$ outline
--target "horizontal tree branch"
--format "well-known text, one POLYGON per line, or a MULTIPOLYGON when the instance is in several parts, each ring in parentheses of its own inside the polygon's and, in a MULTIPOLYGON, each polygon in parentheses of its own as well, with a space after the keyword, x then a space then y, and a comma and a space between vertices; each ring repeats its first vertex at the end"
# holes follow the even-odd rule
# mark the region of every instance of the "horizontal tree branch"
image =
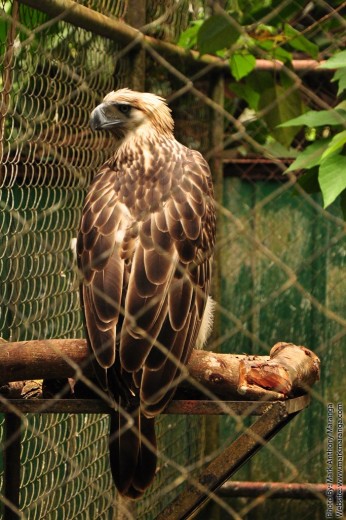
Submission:
MULTIPOLYGON (((320 367, 319 358, 309 349, 289 343, 277 343, 271 350, 269 356, 261 356, 230 354, 222 354, 194 349, 187 365, 190 377, 180 385, 181 391, 188 394, 202 387, 216 395, 225 399, 252 400, 271 400, 282 399, 304 393, 319 379, 320 367)), ((84 339, 53 339, 49 340, 37 340, 0 344, 0 382, 2 394, 7 397, 40 397, 41 388, 38 380, 74 378, 79 381, 81 374, 89 379, 94 377, 90 361, 90 352, 84 339)))
MULTIPOLYGON (((146 35, 139 30, 119 20, 112 18, 72 0, 21 0, 22 3, 46 13, 54 19, 56 17, 74 25, 115 41, 120 42, 124 45, 148 45, 170 60, 186 63, 190 66, 198 68, 210 65, 215 69, 229 74, 230 70, 228 61, 213 55, 205 54, 201 56, 199 52, 185 49, 177 45, 146 35)), ((323 69, 318 68, 323 61, 319 62, 311 59, 304 59, 300 60, 292 60, 291 65, 295 71, 307 71, 312 70, 323 73, 323 69)), ((285 66, 281 61, 274 60, 257 59, 255 69, 260 70, 279 70, 285 66)))

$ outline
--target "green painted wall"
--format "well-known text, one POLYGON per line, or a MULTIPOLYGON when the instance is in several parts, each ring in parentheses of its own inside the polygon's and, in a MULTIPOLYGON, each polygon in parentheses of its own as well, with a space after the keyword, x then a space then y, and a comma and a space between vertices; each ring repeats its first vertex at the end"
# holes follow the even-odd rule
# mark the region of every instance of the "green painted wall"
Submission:
MULTIPOLYGON (((222 352, 266 354, 277 341, 289 341, 309 347, 321 358, 322 365, 321 380, 313 389, 312 405, 291 422, 270 444, 271 449, 265 448, 234 476, 234 480, 301 482, 325 482, 326 404, 343 402, 345 410, 346 370, 346 329, 342 323, 346 315, 346 242, 345 226, 336 207, 329 213, 321 211, 320 206, 296 194, 289 183, 267 182, 261 181, 254 183, 231 177, 224 179, 224 205, 228 212, 225 218, 225 242, 222 248, 222 352)), ((253 498, 228 501, 242 517, 253 520, 297 518, 314 519, 324 518, 324 501, 268 500, 255 508, 253 498)), ((235 424, 232 418, 220 418, 220 444, 234 435, 235 424)))

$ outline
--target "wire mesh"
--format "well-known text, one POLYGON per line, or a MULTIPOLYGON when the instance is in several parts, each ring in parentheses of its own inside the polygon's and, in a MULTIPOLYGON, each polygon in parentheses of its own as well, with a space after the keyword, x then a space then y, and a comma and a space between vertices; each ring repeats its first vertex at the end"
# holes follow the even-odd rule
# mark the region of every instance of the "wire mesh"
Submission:
MULTIPOLYGON (((5 80, 10 74, 11 98, 2 98, 8 103, 4 125, 1 203, 1 215, 3 235, 1 281, 3 286, 1 312, 1 337, 12 341, 39 338, 80 337, 84 334, 78 294, 78 277, 74 265, 73 239, 76 235, 86 188, 94 172, 91 163, 92 153, 99 166, 105 161, 105 154, 94 148, 86 126, 92 107, 105 91, 120 87, 126 75, 119 70, 115 81, 112 55, 117 52, 117 45, 63 22, 41 29, 47 18, 45 14, 20 5, 18 19, 27 32, 19 36, 24 42, 18 53, 14 53, 10 67, 4 69, 5 80), (108 55, 108 72, 105 77, 98 74, 98 68, 107 69, 104 55, 108 55), (25 44, 25 39, 39 29, 33 43, 25 44), (78 157, 78 169, 71 166, 78 157)), ((22 444, 22 473, 20 507, 26 518, 107 518, 112 510, 114 494, 107 462, 107 445, 108 419, 100 416, 57 416, 45 415, 29 416, 22 444)), ((8 2, 1 6, 6 9, 8 2)))
POLYGON ((104 416, 90 415, 29 415, 27 427, 23 438, 21 458, 22 462, 22 474, 20 502, 20 508, 28 518, 105 518, 112 509, 114 494, 113 486, 108 469, 108 444, 107 440, 108 418, 104 416))
MULTIPOLYGON (((173 111, 176 138, 188 146, 201 151, 206 157, 223 162, 222 198, 218 197, 218 237, 216 249, 218 279, 217 326, 208 348, 226 353, 268 355, 271 346, 281 339, 309 346, 323 359, 322 382, 312 390, 314 404, 239 471, 242 480, 325 482, 325 447, 326 403, 343 401, 343 373, 345 366, 345 227, 338 207, 322 211, 319 195, 308 195, 296 187, 296 178, 281 175, 293 157, 281 157, 276 149, 273 160, 260 158, 268 113, 275 108, 275 99, 261 108, 262 118, 248 124, 249 112, 227 75, 225 83, 225 103, 217 108, 224 118, 224 143, 215 143, 212 122, 215 107, 212 92, 219 75, 209 64, 198 73, 188 60, 173 63, 157 50, 146 48, 144 89, 166 97, 173 111)), ((16 1, 1 0, 1 51, 2 75, 0 201, 0 280, 1 284, 0 337, 6 341, 58 338, 80 338, 85 335, 78 294, 79 276, 75 263, 74 243, 88 186, 101 165, 114 151, 111 137, 97 135, 89 129, 89 114, 108 92, 133 84, 134 49, 41 12, 39 2, 34 10, 16 1)), ((108 467, 108 416, 96 414, 39 414, 22 416, 20 508, 23 519, 133 518, 154 519, 195 477, 207 461, 239 432, 247 429, 251 419, 229 415, 208 423, 202 416, 160 416, 156 425, 159 453, 158 473, 152 486, 136 505, 119 504, 108 467)), ((207 7, 203 1, 157 1, 147 3, 144 33, 174 43, 191 22, 210 14, 218 1, 207 7)), ((295 22, 301 34, 312 32, 327 41, 326 54, 342 44, 340 10, 320 0, 312 12, 307 3, 295 22)), ((338 101, 330 71, 289 72, 293 93, 298 91, 309 109, 334 107, 338 101)), ((277 504, 266 495, 260 499, 222 498, 203 518, 277 518, 277 504)), ((326 500, 320 494, 315 502, 281 502, 280 517, 323 518, 326 500)), ((124 21, 129 14, 129 1, 97 1, 85 0, 77 3, 115 20, 124 21)), ((255 80, 264 87, 268 79, 278 78, 278 70, 258 70, 255 80)), ((292 142, 295 147, 303 147, 308 137, 301 130, 292 142)), ((279 15, 285 6, 278 5, 272 16, 279 15)), ((216 191, 220 195, 219 180, 215 177, 216 191)), ((271 22, 265 18, 256 24, 271 22)))

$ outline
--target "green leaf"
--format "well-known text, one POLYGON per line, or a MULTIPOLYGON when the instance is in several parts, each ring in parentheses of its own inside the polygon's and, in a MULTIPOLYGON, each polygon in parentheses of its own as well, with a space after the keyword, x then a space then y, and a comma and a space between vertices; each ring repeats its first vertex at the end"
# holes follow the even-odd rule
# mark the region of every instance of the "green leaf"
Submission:
POLYGON ((327 148, 331 140, 329 139, 325 139, 323 140, 319 140, 308 146, 301 152, 299 154, 295 161, 289 166, 285 173, 303 169, 310 169, 320 164, 321 158, 323 153, 327 148))
POLYGON ((346 50, 341 51, 336 53, 324 63, 323 63, 318 67, 324 69, 329 69, 344 68, 346 65, 346 50))
POLYGON ((279 79, 280 77, 279 83, 286 89, 293 89, 296 84, 296 79, 295 79, 290 75, 292 74, 291 70, 284 68, 279 72, 279 79))
POLYGON ((280 61, 284 63, 289 62, 291 62, 293 57, 291 53, 287 51, 281 46, 278 46, 273 48, 273 50, 271 54, 273 59, 279 60, 280 61))
POLYGON ((342 155, 334 155, 329 157, 321 163, 318 178, 324 201, 324 208, 328 207, 337 197, 342 191, 346 189, 346 156, 342 155))
POLYGON ((300 51, 304 52, 308 54, 313 58, 317 58, 319 50, 318 46, 310 41, 306 38, 298 31, 286 23, 284 26, 284 33, 288 39, 288 44, 293 48, 300 51))
POLYGON ((240 34, 238 30, 233 26, 225 16, 221 15, 214 15, 207 19, 201 26, 198 32, 197 39, 197 45, 201 54, 210 53, 214 53, 219 50, 232 46, 237 40, 240 34))
POLYGON ((342 109, 340 110, 346 111, 346 99, 344 100, 343 100, 334 107, 334 108, 338 110, 338 109, 342 109))
MULTIPOLYGON (((5 46, 3 45, 6 41, 8 28, 8 23, 5 19, 1 17, 1 12, 0 15, 0 41, 2 45, 1 46, 0 54, 3 54, 5 51, 5 46)), ((2 10, 5 14, 9 15, 11 14, 12 6, 12 1, 6 1, 4 5, 2 10)))
POLYGON ((268 25, 260 22, 257 24, 256 31, 257 35, 261 35, 263 39, 263 35, 265 34, 267 35, 276 36, 278 32, 278 28, 272 25, 268 25))
POLYGON ((250 108, 257 111, 260 97, 260 94, 256 91, 248 84, 231 83, 229 86, 230 90, 240 98, 245 100, 250 108))
POLYGON ((187 29, 183 32, 181 34, 178 41, 178 45, 186 49, 190 49, 196 45, 198 32, 200 28, 203 23, 203 20, 199 20, 192 22, 192 25, 187 29))
POLYGON ((341 208, 343 215, 344 220, 346 221, 346 190, 345 190, 341 193, 340 200, 341 204, 341 208))
POLYGON ((285 63, 292 60, 292 54, 286 50, 280 45, 278 45, 275 41, 271 40, 266 40, 262 41, 257 41, 257 46, 268 52, 268 56, 273 59, 276 59, 285 63))
POLYGON ((318 170, 317 168, 313 168, 303 175, 298 179, 298 183, 308 194, 316 193, 320 192, 320 186, 318 180, 318 170))
POLYGON ((268 131, 265 124, 263 120, 260 120, 254 117, 252 119, 251 114, 256 115, 251 109, 246 109, 241 116, 250 117, 242 121, 246 129, 247 134, 253 136, 253 138, 258 144, 265 145, 266 136, 268 131))
POLYGON ((270 19, 270 23, 275 26, 281 25, 283 20, 289 20, 298 16, 304 9, 306 5, 306 0, 297 0, 293 2, 284 2, 281 0, 266 0, 262 1, 261 9, 256 9, 256 15, 254 18, 254 11, 248 7, 252 4, 252 0, 245 0, 241 3, 246 6, 246 16, 248 16, 248 24, 252 24, 256 20, 260 20, 264 18, 270 19))
POLYGON ((292 148, 287 148, 274 139, 270 136, 269 136, 264 146, 265 150, 265 155, 271 157, 286 158, 284 159, 290 158, 295 159, 299 153, 296 149, 292 148))
POLYGON ((293 90, 289 93, 280 84, 274 84, 273 87, 264 91, 261 96, 259 106, 264 111, 263 118, 269 127, 272 136, 284 146, 288 149, 299 129, 291 128, 280 128, 279 125, 283 122, 291 119, 302 112, 302 102, 298 90, 293 90))
POLYGON ((300 126, 304 125, 309 127, 342 125, 346 125, 346 111, 339 109, 330 109, 332 110, 309 111, 295 118, 280 124, 280 128, 284 128, 292 126, 300 126))
POLYGON ((256 64, 256 58, 252 54, 246 53, 234 53, 229 61, 232 74, 234 78, 238 81, 242 78, 246 76, 255 68, 256 64))
POLYGON ((255 69, 252 74, 249 75, 246 79, 246 84, 250 85, 253 89, 260 93, 267 89, 272 88, 274 82, 273 79, 273 74, 265 71, 259 71, 255 69))
POLYGON ((321 159, 323 160, 325 159, 331 155, 341 150, 341 149, 346 143, 346 130, 341 132, 340 132, 333 137, 330 142, 328 147, 323 153, 321 159))
POLYGON ((337 95, 339 96, 345 89, 346 91, 346 65, 345 67, 338 69, 335 73, 332 80, 334 83, 334 81, 338 81, 339 82, 337 95))

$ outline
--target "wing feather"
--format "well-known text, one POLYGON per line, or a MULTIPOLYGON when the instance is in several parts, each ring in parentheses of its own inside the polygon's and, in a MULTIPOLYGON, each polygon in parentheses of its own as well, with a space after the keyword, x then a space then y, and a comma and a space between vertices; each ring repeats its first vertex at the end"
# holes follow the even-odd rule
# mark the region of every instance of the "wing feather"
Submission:
MULTIPOLYGON (((157 285, 148 278, 145 265, 144 258, 144 250, 142 245, 138 244, 136 248, 135 254, 133 262, 132 275, 134 279, 135 286, 138 294, 141 298, 146 298, 154 296, 157 291, 157 285)), ((128 296, 129 299, 132 299, 132 295, 129 291, 128 296)), ((130 313, 133 309, 131 307, 130 313)))
MULTIPOLYGON (((168 232, 168 228, 165 211, 162 210, 157 212, 154 215, 155 227, 158 231, 165 232, 165 233, 168 232)), ((152 232, 153 234, 153 229, 152 232)))
POLYGON ((190 280, 184 277, 174 281, 171 286, 168 296, 168 309, 170 322, 174 330, 179 331, 186 325, 187 319, 190 311, 193 293, 193 287, 190 280), (176 305, 178 301, 180 305, 176 305))
POLYGON ((178 331, 173 328, 171 323, 170 318, 168 313, 166 313, 159 333, 157 339, 155 343, 151 349, 145 361, 145 365, 148 369, 157 370, 162 367, 165 362, 167 358, 167 352, 170 351, 172 345, 174 344, 178 331))
POLYGON ((95 317, 97 312, 93 300, 90 286, 83 286, 83 294, 85 318, 89 341, 92 347, 93 352, 98 363, 103 368, 108 368, 114 364, 115 358, 115 351, 114 347, 115 337, 115 330, 109 327, 109 326, 102 330, 102 323, 98 327, 98 321, 95 317))
MULTIPOLYGON (((208 294, 210 273, 209 266, 214 240, 215 217, 210 188, 208 167, 204 163, 203 172, 198 162, 197 171, 181 185, 188 189, 187 193, 176 184, 172 190, 171 195, 159 210, 144 218, 140 226, 139 236, 140 240, 136 247, 126 298, 126 309, 120 344, 120 354, 122 366, 134 374, 135 387, 139 389, 140 397, 150 418, 161 411, 172 396, 180 375, 179 362, 186 363, 198 335, 208 294), (203 234, 207 219, 211 219, 210 230, 212 236, 207 242, 203 234), (195 176, 202 177, 202 181, 195 181, 195 176), (135 317, 134 324, 130 317, 135 317)), ((189 165, 188 175, 193 170, 193 166, 189 165)))
POLYGON ((177 334, 174 342, 170 350, 173 357, 167 358, 163 366, 158 370, 152 370, 144 368, 142 377, 141 388, 141 399, 145 405, 145 414, 149 417, 158 413, 164 408, 169 400, 172 389, 175 389, 174 379, 181 377, 181 370, 178 363, 185 363, 186 352, 191 350, 190 345, 191 330, 194 330, 196 325, 196 311, 193 311, 190 315, 186 326, 177 334))
POLYGON ((152 284, 157 285, 161 285, 166 283, 171 272, 172 268, 172 251, 171 247, 168 251, 162 251, 162 248, 160 246, 160 250, 154 250, 144 251, 144 266, 147 278, 152 284))
POLYGON ((126 226, 128 220, 121 203, 117 202, 115 191, 98 175, 91 186, 84 209, 77 244, 77 256, 78 264, 83 276, 82 296, 88 339, 97 361, 104 368, 109 368, 114 364, 116 352, 116 328, 119 318, 123 293, 125 261, 120 254, 120 247, 118 236, 126 226))
MULTIPOLYGON (((160 412, 171 398, 181 374, 179 363, 186 363, 198 335, 209 289, 210 267, 215 231, 215 219, 209 168, 198 152, 192 152, 175 141, 163 140, 163 146, 155 151, 155 159, 144 168, 143 154, 129 156, 129 166, 124 163, 122 171, 105 167, 94 181, 86 200, 77 247, 80 267, 84 275, 83 295, 89 340, 99 364, 105 368, 114 363, 116 349, 119 349, 118 374, 132 374, 133 388, 128 391, 138 393, 149 418, 160 412), (116 341, 116 326, 121 329, 116 341)), ((142 471, 138 470, 138 479, 133 476, 126 478, 129 490, 134 495, 146 487, 142 471)), ((147 457, 143 451, 143 463, 147 457)))
POLYGON ((93 299, 98 318, 102 322, 106 324, 112 321, 112 325, 117 324, 120 310, 120 303, 122 288, 124 265, 118 254, 114 254, 109 261, 109 264, 105 270, 96 272, 92 284, 92 289, 93 299))

